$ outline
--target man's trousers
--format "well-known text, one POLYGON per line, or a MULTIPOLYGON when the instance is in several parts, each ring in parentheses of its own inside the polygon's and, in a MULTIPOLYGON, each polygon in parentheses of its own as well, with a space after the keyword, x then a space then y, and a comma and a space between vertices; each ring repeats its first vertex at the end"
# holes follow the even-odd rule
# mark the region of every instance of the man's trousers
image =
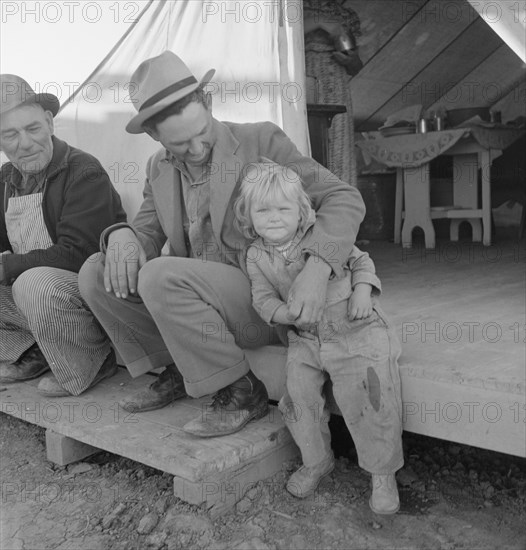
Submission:
POLYGON ((108 334, 132 376, 136 377, 153 369, 175 363, 184 378, 187 393, 194 398, 216 392, 246 375, 250 367, 243 350, 280 342, 274 330, 264 322, 251 306, 250 282, 240 269, 220 263, 202 260, 167 256, 150 260, 139 270, 138 295, 122 299, 104 289, 102 253, 89 258, 79 273, 79 284, 82 295, 108 334))
POLYGON ((78 275, 70 271, 48 267, 36 267, 23 272, 15 281, 12 286, 0 285, 0 361, 16 362, 23 353, 36 343, 46 359, 59 384, 73 395, 80 395, 91 383, 110 351, 110 343, 106 335, 81 297, 78 286, 78 275))

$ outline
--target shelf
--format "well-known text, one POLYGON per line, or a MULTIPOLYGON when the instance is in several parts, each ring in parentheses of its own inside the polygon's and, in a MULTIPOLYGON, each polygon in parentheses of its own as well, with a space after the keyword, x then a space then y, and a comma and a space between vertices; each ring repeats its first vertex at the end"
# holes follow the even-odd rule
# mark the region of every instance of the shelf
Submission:
POLYGON ((430 214, 432 219, 436 219, 447 218, 451 219, 458 218, 482 218, 483 213, 482 209, 462 208, 457 207, 453 207, 450 209, 442 209, 444 208, 437 209, 431 208, 430 214))

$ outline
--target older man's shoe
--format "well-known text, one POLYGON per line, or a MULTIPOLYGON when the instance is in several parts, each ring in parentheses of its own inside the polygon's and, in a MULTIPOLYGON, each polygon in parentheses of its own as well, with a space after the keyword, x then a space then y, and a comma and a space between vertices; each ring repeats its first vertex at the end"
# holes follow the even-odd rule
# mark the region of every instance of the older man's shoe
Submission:
POLYGON ((200 416, 186 424, 182 429, 186 432, 201 437, 212 437, 232 434, 242 429, 249 421, 261 418, 268 413, 268 394, 264 385, 250 370, 249 373, 216 393, 211 404, 207 406, 200 416))
POLYGON ((118 405, 125 410, 133 413, 150 411, 164 407, 176 400, 187 396, 185 389, 183 378, 174 363, 166 366, 164 371, 158 376, 157 380, 144 389, 120 401, 118 405))
POLYGON ((33 379, 38 377, 51 369, 37 344, 33 344, 16 362, 11 363, 5 362, 0 362, 0 383, 14 383, 33 379))
POLYGON ((334 469, 335 464, 333 456, 330 456, 315 466, 311 467, 302 466, 293 474, 292 474, 287 483, 286 488, 289 493, 298 498, 305 498, 313 494, 316 490, 324 477, 330 474, 334 469))
POLYGON ((394 514, 399 510, 400 506, 399 496, 398 492, 396 479, 394 474, 381 475, 373 474, 372 477, 372 494, 369 501, 369 504, 372 511, 378 514, 394 514))
MULTIPOLYGON (((38 384, 37 389, 38 393, 46 397, 65 397, 73 395, 61 386, 55 376, 52 374, 45 377, 38 384)), ((85 391, 90 389, 103 380, 112 376, 117 373, 118 368, 114 351, 111 350, 91 383, 85 391)))

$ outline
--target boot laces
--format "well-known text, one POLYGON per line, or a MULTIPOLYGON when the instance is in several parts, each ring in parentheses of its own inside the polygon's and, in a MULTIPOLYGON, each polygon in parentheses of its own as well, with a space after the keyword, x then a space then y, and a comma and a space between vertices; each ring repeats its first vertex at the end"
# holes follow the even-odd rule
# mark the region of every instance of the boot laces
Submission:
POLYGON ((214 394, 212 405, 211 404, 212 409, 216 410, 220 408, 224 408, 230 404, 232 400, 232 390, 230 386, 228 386, 218 391, 215 395, 214 394))

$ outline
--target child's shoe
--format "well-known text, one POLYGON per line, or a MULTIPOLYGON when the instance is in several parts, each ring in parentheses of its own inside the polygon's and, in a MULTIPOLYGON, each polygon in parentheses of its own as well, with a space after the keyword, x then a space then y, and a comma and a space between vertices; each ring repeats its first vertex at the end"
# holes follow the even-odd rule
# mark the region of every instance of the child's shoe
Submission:
POLYGON ((369 501, 369 504, 372 511, 378 514, 394 514, 399 510, 400 506, 399 496, 397 486, 395 475, 393 474, 384 475, 372 474, 372 494, 369 501))
POLYGON ((313 494, 319 485, 323 478, 332 472, 335 465, 333 456, 330 456, 314 467, 301 466, 289 479, 286 486, 287 491, 297 498, 305 498, 313 494))

